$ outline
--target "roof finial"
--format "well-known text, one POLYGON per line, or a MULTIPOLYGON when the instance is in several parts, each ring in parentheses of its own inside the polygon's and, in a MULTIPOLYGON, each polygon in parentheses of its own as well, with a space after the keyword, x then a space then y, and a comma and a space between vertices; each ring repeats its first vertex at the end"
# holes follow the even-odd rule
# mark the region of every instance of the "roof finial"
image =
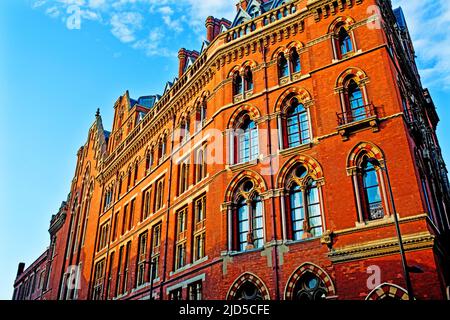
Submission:
POLYGON ((100 115, 100 108, 97 108, 96 114, 96 118, 98 118, 100 115))

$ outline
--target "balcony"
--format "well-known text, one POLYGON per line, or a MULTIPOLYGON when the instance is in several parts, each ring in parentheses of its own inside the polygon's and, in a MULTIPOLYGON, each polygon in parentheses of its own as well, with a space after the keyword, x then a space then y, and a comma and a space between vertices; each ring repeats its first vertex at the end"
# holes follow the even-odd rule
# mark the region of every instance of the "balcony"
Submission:
POLYGON ((372 128, 373 132, 379 132, 378 118, 376 108, 373 104, 369 104, 357 108, 346 111, 342 113, 337 113, 338 126, 337 130, 344 140, 348 140, 350 134, 354 132, 368 128, 372 128))

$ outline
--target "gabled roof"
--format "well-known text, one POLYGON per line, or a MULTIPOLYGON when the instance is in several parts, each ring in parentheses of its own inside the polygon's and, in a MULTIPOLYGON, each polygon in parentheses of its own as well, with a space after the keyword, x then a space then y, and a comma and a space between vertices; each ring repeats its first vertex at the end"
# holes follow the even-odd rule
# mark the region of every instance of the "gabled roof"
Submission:
POLYGON ((184 72, 191 66, 193 65, 196 60, 194 57, 188 57, 183 71, 184 72))
POLYGON ((209 46, 210 42, 206 40, 205 39, 202 43, 202 48, 201 46, 200 54, 204 52, 204 49, 205 51, 208 46, 209 46))
POLYGON ((232 27, 234 27, 240 24, 244 21, 250 20, 251 18, 251 16, 245 11, 241 8, 240 8, 231 26, 232 27))

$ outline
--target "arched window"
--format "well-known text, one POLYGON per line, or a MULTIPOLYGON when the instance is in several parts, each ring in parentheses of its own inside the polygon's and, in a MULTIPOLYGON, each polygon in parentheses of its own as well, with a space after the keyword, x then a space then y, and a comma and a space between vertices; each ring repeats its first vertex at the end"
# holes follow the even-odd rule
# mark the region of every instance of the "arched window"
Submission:
POLYGON ((291 56, 292 70, 293 73, 297 73, 301 71, 301 66, 300 57, 298 53, 296 48, 293 48, 291 52, 291 56))
POLYGON ((180 142, 184 142, 188 140, 190 135, 190 122, 189 118, 182 120, 182 122, 180 128, 180 142))
POLYGON ((119 199, 122 193, 123 181, 123 172, 120 176, 118 184, 117 195, 117 199, 119 199))
POLYGON ((204 149, 202 148, 198 150, 196 156, 196 166, 195 179, 196 183, 197 183, 203 180, 206 176, 206 171, 207 173, 206 167, 206 163, 204 149))
POLYGON ((127 180, 127 191, 129 191, 131 186, 132 176, 132 171, 131 166, 128 171, 127 180))
POLYGON ((158 161, 161 161, 165 156, 166 155, 167 141, 166 137, 164 136, 161 140, 158 147, 158 161))
POLYGON ((376 220, 384 218, 384 209, 381 195, 380 184, 378 174, 375 167, 366 156, 362 163, 361 168, 361 183, 363 195, 364 209, 367 220, 376 220))
POLYGON ((196 112, 196 129, 197 131, 201 129, 203 126, 206 120, 207 114, 207 105, 206 98, 204 98, 204 100, 202 102, 197 105, 196 112))
POLYGON ((157 183, 157 187, 155 195, 155 212, 162 208, 163 204, 164 188, 164 184, 163 180, 161 180, 157 183))
POLYGON ((289 67, 288 62, 284 54, 285 53, 281 53, 278 58, 279 77, 282 78, 289 76, 289 67))
POLYGON ((136 161, 134 169, 134 184, 135 186, 138 180, 139 172, 139 163, 140 162, 136 161))
POLYGON ((252 181, 246 179, 240 186, 237 192, 239 195, 236 203, 235 210, 234 244, 234 250, 241 252, 253 249, 263 248, 264 244, 264 228, 263 203, 261 198, 258 193, 254 190, 254 186, 252 181))
POLYGON ((151 149, 147 152, 146 157, 146 173, 148 173, 148 171, 152 168, 153 164, 153 149, 151 149))
POLYGON ((238 245, 237 247, 238 251, 245 251, 247 247, 248 243, 249 227, 249 208, 245 199, 246 198, 241 198, 237 206, 237 216, 238 238, 238 245))
POLYGON ((291 174, 291 180, 289 194, 286 207, 289 208, 288 223, 290 230, 288 230, 288 235, 291 240, 298 241, 313 237, 318 237, 322 236, 323 232, 322 217, 319 190, 316 181, 311 178, 308 173, 308 169, 300 164, 291 174))
POLYGON ((188 176, 189 178, 189 166, 187 162, 183 162, 180 166, 179 177, 179 194, 181 194, 185 192, 188 188, 189 182, 188 176))
POLYGON ((357 83, 353 79, 348 83, 347 90, 348 111, 350 118, 351 116, 350 122, 362 120, 366 118, 366 112, 365 108, 363 95, 361 90, 357 83))
POLYGON ((235 72, 233 78, 233 95, 237 95, 242 94, 243 88, 243 83, 242 76, 238 73, 240 72, 235 72))
POLYGON ((251 69, 248 65, 245 69, 244 75, 245 85, 245 91, 249 91, 253 90, 253 77, 251 69))
POLYGON ((235 163, 243 163, 251 161, 257 159, 259 153, 258 132, 256 124, 253 120, 252 121, 247 113, 241 118, 241 125, 237 128, 236 133, 236 141, 235 145, 237 150, 236 155, 235 163))
POLYGON ((290 102, 290 106, 287 110, 286 115, 286 125, 287 147, 290 148, 298 146, 303 144, 310 143, 310 137, 311 139, 310 131, 309 118, 308 113, 303 104, 300 104, 296 98, 292 98, 290 102))
POLYGON ((296 284, 293 294, 293 299, 303 301, 312 301, 325 300, 327 293, 327 289, 325 285, 322 280, 312 273, 308 272, 300 278, 296 284))
POLYGON ((338 42, 340 53, 341 58, 350 52, 354 51, 353 50, 352 40, 349 34, 345 28, 341 27, 338 34, 338 42))
POLYGON ((237 291, 234 297, 235 300, 252 301, 256 301, 263 300, 263 296, 261 292, 257 286, 251 282, 247 281, 241 285, 237 291))
POLYGON ((200 118, 202 125, 205 120, 206 120, 207 114, 207 104, 206 99, 205 99, 202 104, 201 107, 200 115, 202 116, 200 118))

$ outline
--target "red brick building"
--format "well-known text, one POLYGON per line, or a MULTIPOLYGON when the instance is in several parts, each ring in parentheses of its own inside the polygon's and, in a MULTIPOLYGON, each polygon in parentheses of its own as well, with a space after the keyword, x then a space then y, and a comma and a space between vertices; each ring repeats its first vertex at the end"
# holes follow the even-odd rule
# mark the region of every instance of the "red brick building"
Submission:
MULTIPOLYGON (((449 182, 436 134, 439 119, 429 92, 422 86, 415 62, 414 49, 401 8, 394 10, 389 0, 325 0, 277 1, 240 0, 234 21, 210 17, 206 19, 207 38, 199 51, 179 50, 179 77, 168 83, 163 94, 132 99, 127 91, 114 105, 114 120, 111 132, 105 132, 99 112, 89 132, 87 142, 78 152, 78 161, 69 197, 50 224, 51 245, 46 257, 48 284, 37 297, 45 299, 149 299, 151 293, 157 299, 408 299, 396 228, 396 213, 399 221, 414 297, 418 299, 447 299, 449 284, 449 182)), ((27 277, 18 276, 15 286, 18 291, 27 277)), ((14 294, 17 299, 36 297, 14 294)))

